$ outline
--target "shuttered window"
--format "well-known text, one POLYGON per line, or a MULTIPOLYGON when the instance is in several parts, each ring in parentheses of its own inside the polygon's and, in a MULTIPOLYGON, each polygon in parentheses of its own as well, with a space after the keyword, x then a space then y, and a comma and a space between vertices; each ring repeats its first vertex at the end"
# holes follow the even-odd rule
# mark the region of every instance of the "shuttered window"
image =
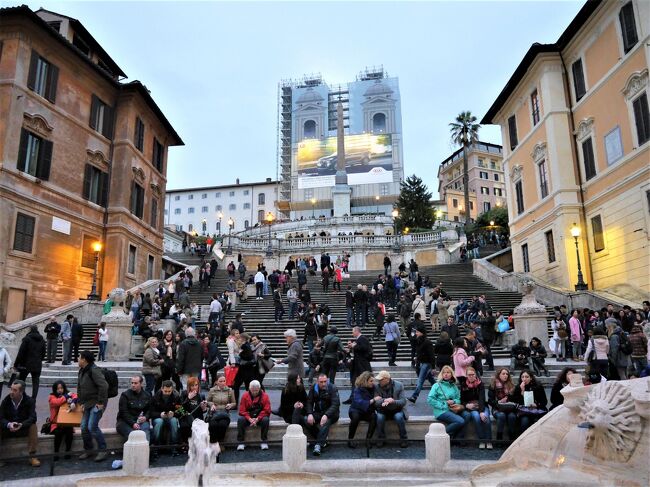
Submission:
POLYGON ((152 198, 151 203, 150 226, 156 229, 158 225, 157 226, 159 216, 158 213, 158 200, 154 198, 152 198))
POLYGON ((582 59, 579 59, 572 64, 573 82, 576 102, 580 100, 584 96, 586 92, 586 88, 582 63, 582 59))
POLYGON ((522 181, 520 180, 515 183, 515 191, 516 197, 517 213, 519 214, 523 213, 524 209, 524 203, 523 194, 522 181))
POLYGON ((129 245, 128 259, 127 266, 127 273, 134 275, 135 275, 136 261, 136 256, 137 248, 133 245, 129 245))
POLYGON ((521 247, 522 252, 523 270, 524 272, 528 272, 530 271, 529 258, 528 248, 528 244, 523 244, 521 247))
POLYGON ((540 194, 542 199, 548 196, 549 190, 547 170, 546 164, 545 160, 538 163, 538 170, 540 186, 540 194))
POLYGON ((32 253, 33 242, 35 229, 35 217, 30 216, 22 213, 17 214, 14 236, 13 250, 29 253, 32 253))
POLYGON ((582 149, 584 162, 585 176, 586 182, 592 178, 596 176, 596 170, 594 154, 593 149, 592 138, 590 137, 582 142, 582 149))
POLYGON ((89 126, 107 138, 112 140, 113 132, 113 109, 106 103, 101 100, 95 95, 93 93, 91 100, 91 111, 89 123, 89 126))
POLYGON ((516 123, 516 119, 515 114, 508 119, 508 129, 509 133, 510 149, 513 150, 518 145, 517 128, 516 123))
POLYGON ((540 120, 540 106, 538 93, 535 89, 531 95, 531 109, 532 113, 533 125, 537 125, 540 120))
POLYGON ((555 262, 556 258, 554 244, 553 233, 552 231, 548 231, 546 232, 545 233, 545 237, 547 250, 548 262, 551 263, 555 262))
POLYGON ((17 165, 18 170, 24 172, 42 180, 49 180, 50 169, 51 165, 53 146, 52 142, 44 139, 23 128, 21 131, 21 137, 17 165))
POLYGON ((101 206, 106 207, 107 205, 108 181, 108 174, 90 164, 86 164, 84 173, 83 194, 83 198, 101 206))
POLYGON ((59 71, 58 68, 39 55, 36 51, 32 50, 30 65, 27 84, 28 88, 53 103, 55 103, 59 71))
POLYGON ((599 252, 605 249, 605 244, 604 240, 602 220, 600 214, 591 218, 593 238, 594 244, 594 251, 599 252))
POLYGON ((136 117, 135 129, 134 138, 134 144, 139 151, 143 153, 144 145, 144 137, 145 129, 144 124, 140 118, 136 117))
POLYGON ((138 218, 142 219, 143 215, 144 199, 144 188, 138 184, 134 181, 132 184, 131 199, 131 213, 138 218))
POLYGON ((645 92, 632 102, 638 141, 638 145, 640 146, 650 140, 650 117, 647 93, 645 92))
POLYGON ((155 168, 161 173, 163 172, 163 163, 164 147, 154 136, 153 141, 153 145, 152 162, 155 168))
POLYGON ((621 28, 624 50, 625 53, 629 52, 638 42, 638 38, 632 1, 628 3, 622 7, 619 13, 619 20, 621 28))

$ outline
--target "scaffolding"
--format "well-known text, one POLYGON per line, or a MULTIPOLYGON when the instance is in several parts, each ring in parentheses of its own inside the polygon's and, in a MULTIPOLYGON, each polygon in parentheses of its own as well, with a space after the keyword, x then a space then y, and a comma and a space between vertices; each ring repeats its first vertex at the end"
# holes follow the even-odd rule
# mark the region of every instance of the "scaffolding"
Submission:
POLYGON ((377 80, 387 78, 389 74, 384 70, 383 65, 378 65, 380 66, 375 66, 367 67, 363 70, 357 75, 357 81, 377 80))

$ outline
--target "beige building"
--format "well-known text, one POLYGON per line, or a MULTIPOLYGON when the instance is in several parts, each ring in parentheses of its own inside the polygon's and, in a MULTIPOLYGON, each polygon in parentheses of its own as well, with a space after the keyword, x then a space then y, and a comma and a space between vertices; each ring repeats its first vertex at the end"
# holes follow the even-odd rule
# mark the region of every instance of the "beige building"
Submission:
MULTIPOLYGON (((468 154, 468 172, 470 196, 470 216, 473 221, 478 215, 496 207, 504 206, 506 202, 506 194, 504 176, 502 164, 502 147, 498 145, 479 141, 479 142, 470 147, 468 154)), ((447 203, 448 221, 464 221, 463 154, 462 148, 455 152, 441 163, 438 170, 438 190, 441 199, 447 203)))
POLYGON ((163 211, 166 183, 167 149, 182 142, 143 84, 138 81, 120 82, 126 75, 78 20, 41 9, 36 12, 22 6, 0 10, 0 246, 0 322, 12 323, 86 296, 91 292, 96 255, 93 243, 100 242, 97 293, 102 296, 115 287, 128 288, 148 279, 159 277, 162 267, 163 211))
POLYGON ((484 118, 482 124, 500 124, 504 143, 504 158, 514 270, 528 272, 555 285, 572 289, 577 281, 576 245, 570 231, 574 222, 579 228, 578 248, 585 280, 591 289, 603 289, 626 284, 650 293, 650 260, 649 241, 650 219, 650 130, 648 69, 650 56, 650 1, 588 1, 554 44, 533 44, 484 118))

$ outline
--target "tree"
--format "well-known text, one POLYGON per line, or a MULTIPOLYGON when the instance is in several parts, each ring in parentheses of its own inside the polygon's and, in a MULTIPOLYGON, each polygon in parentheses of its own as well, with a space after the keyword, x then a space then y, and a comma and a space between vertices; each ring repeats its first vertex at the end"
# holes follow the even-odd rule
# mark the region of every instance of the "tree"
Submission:
POLYGON ((464 197, 465 219, 465 226, 469 225, 471 218, 469 192, 468 157, 469 147, 478 141, 478 132, 481 126, 476 123, 477 119, 470 111, 464 111, 457 116, 455 122, 449 123, 452 141, 456 144, 462 146, 463 150, 463 179, 464 197))
POLYGON ((396 219, 396 227, 401 230, 406 227, 413 229, 418 228, 424 228, 429 229, 433 226, 434 220, 434 215, 430 203, 432 193, 428 191, 427 187, 419 177, 412 175, 401 183, 401 187, 400 194, 395 206, 399 213, 396 219))
POLYGON ((508 213, 507 208, 501 207, 495 207, 486 212, 479 215, 476 222, 478 227, 484 227, 491 226, 489 222, 494 222, 494 225, 502 228, 498 231, 504 231, 507 233, 509 232, 508 221, 508 213))

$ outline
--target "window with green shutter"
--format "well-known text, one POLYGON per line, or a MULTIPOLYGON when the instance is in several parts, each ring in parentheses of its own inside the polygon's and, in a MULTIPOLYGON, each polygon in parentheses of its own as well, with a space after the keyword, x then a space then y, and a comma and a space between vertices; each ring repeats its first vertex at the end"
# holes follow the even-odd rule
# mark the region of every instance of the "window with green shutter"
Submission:
POLYGON ((33 242, 35 229, 35 217, 27 215, 22 213, 18 213, 16 219, 16 224, 15 228, 13 249, 17 251, 28 253, 32 253, 33 242))

